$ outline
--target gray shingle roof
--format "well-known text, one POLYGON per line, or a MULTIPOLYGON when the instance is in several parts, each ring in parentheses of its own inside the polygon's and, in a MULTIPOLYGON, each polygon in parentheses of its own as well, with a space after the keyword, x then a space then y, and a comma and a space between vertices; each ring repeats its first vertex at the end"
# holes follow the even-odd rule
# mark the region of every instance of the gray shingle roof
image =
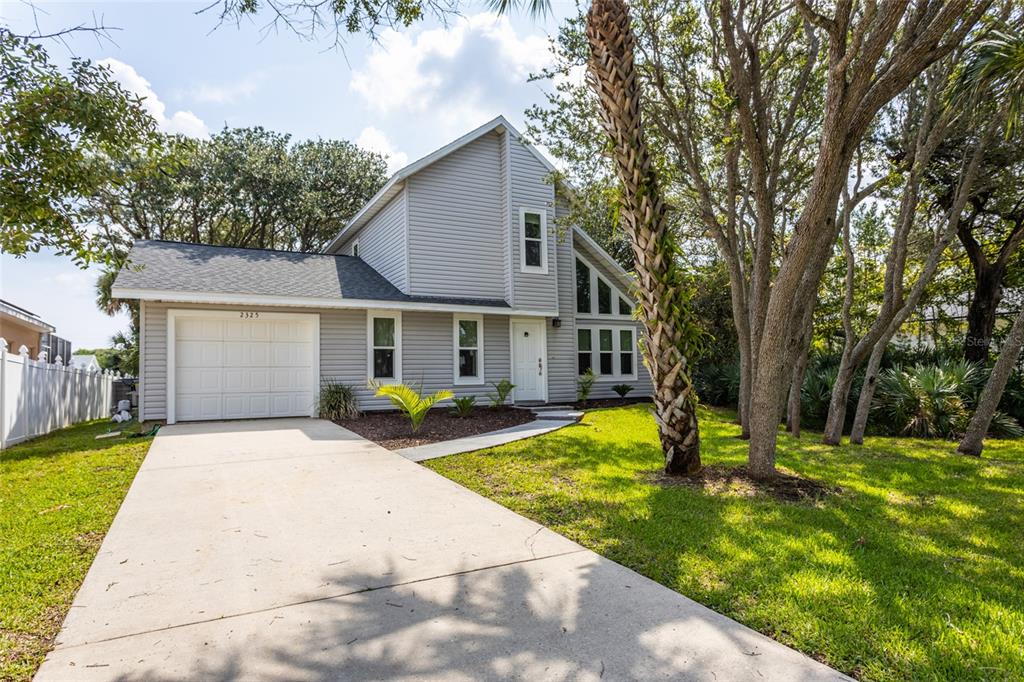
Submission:
POLYGON ((395 302, 413 302, 509 308, 504 300, 410 296, 403 293, 362 259, 348 256, 250 249, 150 240, 136 241, 129 255, 128 264, 121 269, 114 284, 115 288, 184 292, 259 295, 329 299, 352 299, 395 302))

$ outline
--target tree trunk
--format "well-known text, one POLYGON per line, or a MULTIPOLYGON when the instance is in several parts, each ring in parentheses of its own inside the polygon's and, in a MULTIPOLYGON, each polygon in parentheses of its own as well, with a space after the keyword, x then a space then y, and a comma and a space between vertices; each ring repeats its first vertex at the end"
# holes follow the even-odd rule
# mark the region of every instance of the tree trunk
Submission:
POLYGON ((788 431, 796 438, 800 438, 801 422, 802 388, 809 359, 810 348, 813 337, 813 306, 809 306, 801 323, 802 331, 796 358, 794 363, 788 398, 786 423, 788 431))
POLYGON ((587 15, 587 36, 591 50, 587 76, 601 103, 601 122, 613 145, 613 155, 622 188, 622 224, 630 239, 639 285, 640 312, 647 333, 643 349, 654 387, 654 410, 665 460, 665 472, 671 475, 693 475, 701 470, 700 448, 695 395, 689 374, 688 359, 693 331, 687 290, 676 257, 676 246, 671 236, 666 208, 653 161, 644 137, 641 116, 641 95, 634 62, 635 43, 627 5, 621 0, 595 0, 587 15))
POLYGON ((1001 284, 1005 269, 990 265, 984 265, 980 269, 976 267, 974 292, 967 314, 967 333, 965 338, 964 357, 966 361, 982 364, 987 363, 996 319, 996 312, 1003 293, 1001 284))
POLYGON ((979 457, 983 449, 983 441, 1002 396, 1007 382, 1012 373, 1024 345, 1024 308, 1023 306, 1001 350, 996 363, 978 401, 977 407, 958 449, 961 453, 979 457))

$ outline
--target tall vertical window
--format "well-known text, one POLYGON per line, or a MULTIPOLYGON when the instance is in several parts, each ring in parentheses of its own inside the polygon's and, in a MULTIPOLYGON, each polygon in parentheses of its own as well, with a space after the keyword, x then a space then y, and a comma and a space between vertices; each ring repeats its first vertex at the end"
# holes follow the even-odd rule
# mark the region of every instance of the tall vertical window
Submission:
POLYGON ((611 329, 600 329, 599 332, 599 373, 603 375, 610 375, 614 373, 613 366, 613 360, 614 356, 613 347, 613 333, 611 329))
POLYGON ((618 309, 620 315, 632 315, 633 311, 632 307, 625 299, 620 297, 618 300, 618 309))
POLYGON ((591 273, 589 268, 578 259, 575 260, 576 288, 576 309, 578 313, 591 314, 591 273))
POLYGON ((634 372, 635 346, 633 339, 633 330, 629 329, 619 329, 620 340, 619 349, 619 375, 632 375, 634 372))
POLYGON ((521 209, 520 213, 521 225, 521 238, 520 242, 521 250, 521 270, 525 272, 547 272, 546 250, 545 246, 546 236, 546 216, 545 212, 521 209))
POLYGON ((355 257, 359 257, 359 241, 358 239, 353 242, 352 247, 351 255, 355 257))
POLYGON ((467 315, 454 318, 455 370, 455 383, 483 383, 483 363, 482 316, 467 315))
POLYGON ((578 374, 582 375, 593 368, 592 355, 592 333, 590 329, 581 328, 577 330, 578 374))
POLYGON ((597 283, 598 313, 604 315, 612 314, 612 298, 611 287, 604 279, 598 278, 597 283))
POLYGON ((401 381, 400 334, 401 334, 400 317, 398 313, 380 313, 370 312, 369 317, 370 364, 369 371, 372 379, 401 381))

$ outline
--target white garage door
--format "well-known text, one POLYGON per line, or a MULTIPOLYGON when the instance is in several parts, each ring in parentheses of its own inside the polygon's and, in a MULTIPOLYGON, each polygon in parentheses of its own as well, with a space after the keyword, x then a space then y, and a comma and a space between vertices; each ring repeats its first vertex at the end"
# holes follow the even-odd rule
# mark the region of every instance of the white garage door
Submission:
POLYGON ((170 311, 168 323, 173 332, 173 413, 168 415, 170 421, 231 419, 270 417, 307 416, 313 413, 317 358, 316 342, 318 319, 316 315, 239 311, 222 313, 170 311))

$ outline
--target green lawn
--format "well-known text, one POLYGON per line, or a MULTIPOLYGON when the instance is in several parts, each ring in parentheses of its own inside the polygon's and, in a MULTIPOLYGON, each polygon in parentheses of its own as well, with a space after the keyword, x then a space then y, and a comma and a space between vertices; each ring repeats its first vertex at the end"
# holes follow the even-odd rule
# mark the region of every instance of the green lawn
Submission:
POLYGON ((49 648, 78 589, 150 445, 152 438, 95 440, 95 436, 110 429, 110 423, 104 420, 70 427, 0 452, 0 680, 29 680, 49 648))
MULTIPOLYGON (((857 677, 874 680, 975 680, 1024 679, 1024 441, 990 442, 982 460, 956 456, 950 442, 884 438, 869 439, 865 446, 832 448, 821 445, 816 434, 780 439, 779 464, 787 470, 840 487, 842 491, 816 502, 778 502, 768 496, 654 484, 649 474, 661 466, 655 426, 644 405, 589 412, 581 425, 490 450, 434 460, 426 465, 450 478, 720 612, 857 677)), ((743 464, 746 447, 726 412, 703 410, 701 424, 704 464, 743 464)))

